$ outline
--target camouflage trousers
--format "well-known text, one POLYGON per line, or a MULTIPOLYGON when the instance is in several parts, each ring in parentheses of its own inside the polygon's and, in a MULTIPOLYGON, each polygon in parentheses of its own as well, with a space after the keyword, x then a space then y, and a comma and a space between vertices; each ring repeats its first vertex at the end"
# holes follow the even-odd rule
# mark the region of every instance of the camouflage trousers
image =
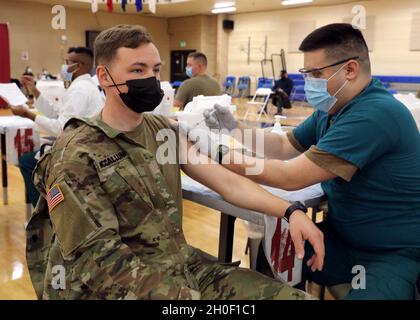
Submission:
POLYGON ((270 278, 260 273, 247 269, 229 266, 217 263, 207 264, 199 264, 189 267, 191 273, 195 276, 201 295, 201 299, 208 300, 300 300, 315 299, 308 294, 300 290, 291 287, 279 281, 270 278))

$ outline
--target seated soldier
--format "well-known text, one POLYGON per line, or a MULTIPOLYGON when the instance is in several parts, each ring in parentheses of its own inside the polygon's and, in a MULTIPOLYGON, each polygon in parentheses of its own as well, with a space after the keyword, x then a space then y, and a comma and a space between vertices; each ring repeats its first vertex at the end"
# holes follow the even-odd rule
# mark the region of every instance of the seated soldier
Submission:
MULTIPOLYGON (((94 120, 71 119, 53 147, 40 161, 34 173, 34 181, 42 195, 27 228, 27 260, 31 276, 38 298, 49 299, 302 299, 310 298, 307 294, 253 271, 208 261, 194 248, 187 244, 182 229, 182 200, 180 166, 187 175, 217 191, 228 201, 242 207, 281 217, 289 206, 287 202, 272 195, 248 179, 230 172, 214 162, 209 164, 204 155, 196 153, 201 161, 197 164, 181 161, 178 151, 179 137, 168 146, 174 161, 162 162, 159 156, 165 143, 159 134, 163 132, 175 134, 168 119, 148 113, 158 106, 163 96, 158 80, 161 63, 160 56, 147 31, 139 26, 120 25, 103 31, 95 41, 95 58, 99 82, 106 92, 105 106, 100 116, 94 120), (60 270, 66 276, 60 284, 55 281, 60 270)), ((313 269, 321 270, 323 261, 322 234, 303 211, 295 211, 290 220, 290 230, 299 256, 303 258, 303 240, 307 239, 313 244, 315 253, 310 263, 313 269)))
POLYGON ((190 79, 184 81, 177 91, 174 102, 174 106, 179 108, 182 111, 188 103, 192 101, 194 97, 201 95, 206 96, 217 96, 222 94, 222 90, 220 85, 216 79, 210 76, 207 72, 208 61, 206 55, 200 52, 193 52, 188 55, 187 61, 186 74, 190 79))

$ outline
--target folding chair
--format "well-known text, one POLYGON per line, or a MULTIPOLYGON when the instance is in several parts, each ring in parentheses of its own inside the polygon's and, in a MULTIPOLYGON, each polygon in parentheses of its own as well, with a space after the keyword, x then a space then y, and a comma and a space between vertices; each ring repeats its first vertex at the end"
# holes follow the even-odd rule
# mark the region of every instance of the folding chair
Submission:
POLYGON ((246 120, 249 114, 253 114, 258 115, 257 120, 258 122, 260 119, 262 114, 264 114, 268 119, 268 116, 266 110, 270 97, 272 93, 271 88, 258 88, 255 93, 251 101, 248 102, 248 105, 247 110, 243 119, 244 120, 246 120), (251 110, 254 107, 258 107, 259 109, 256 113, 251 110), (262 97, 263 101, 257 101, 255 100, 262 97))
POLYGON ((227 76, 224 85, 224 93, 232 96, 234 94, 236 87, 236 77, 234 76, 227 76))
POLYGON ((246 76, 242 76, 244 77, 239 77, 238 82, 238 87, 237 85, 238 91, 238 95, 236 96, 240 98, 247 97, 251 94, 249 94, 250 88, 250 77, 246 76))

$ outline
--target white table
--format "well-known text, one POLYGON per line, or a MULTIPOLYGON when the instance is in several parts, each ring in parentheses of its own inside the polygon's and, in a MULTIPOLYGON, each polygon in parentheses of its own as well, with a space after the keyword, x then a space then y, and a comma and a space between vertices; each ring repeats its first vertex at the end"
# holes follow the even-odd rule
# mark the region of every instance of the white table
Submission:
POLYGON ((413 116, 414 120, 415 120, 419 130, 420 130, 420 99, 419 99, 412 93, 408 93, 410 94, 395 94, 394 97, 402 103, 409 109, 413 116))
MULTIPOLYGON (((28 119, 17 116, 2 116, 0 119, 1 153, 3 200, 4 205, 8 205, 8 187, 7 164, 17 165, 19 158, 23 153, 39 149, 40 139, 39 133, 35 130, 35 123, 28 119)), ((31 210, 31 204, 25 191, 25 196, 27 207, 27 216, 28 214, 28 210, 31 210)))
MULTIPOLYGON (((187 176, 182 176, 182 184, 183 198, 219 211, 221 215, 218 258, 220 262, 231 262, 232 258, 233 245, 234 225, 236 217, 259 225, 264 226, 264 218, 262 213, 257 212, 241 208, 231 204, 222 199, 220 195, 187 176)), ((318 212, 319 207, 327 198, 323 195, 317 195, 306 190, 305 194, 299 191, 293 192, 288 192, 284 190, 268 187, 264 187, 270 192, 279 197, 286 198, 290 201, 295 201, 300 200, 309 208, 313 208, 313 212, 318 212)))
POLYGON ((414 120, 415 120, 419 130, 420 130, 420 105, 415 105, 417 106, 407 106, 408 110, 409 109, 413 116, 414 120))

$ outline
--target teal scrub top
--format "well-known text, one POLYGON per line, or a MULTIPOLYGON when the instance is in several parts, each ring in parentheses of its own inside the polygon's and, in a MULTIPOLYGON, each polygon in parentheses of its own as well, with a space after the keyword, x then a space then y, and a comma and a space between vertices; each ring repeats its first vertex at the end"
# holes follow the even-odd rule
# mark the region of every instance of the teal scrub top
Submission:
POLYGON ((306 150, 315 145, 322 150, 354 164, 358 169, 349 183, 339 177, 322 183, 322 187, 328 198, 329 207, 328 219, 337 235, 350 246, 363 250, 374 251, 412 247, 420 248, 420 133, 410 111, 387 91, 378 80, 374 79, 362 92, 335 115, 329 115, 325 112, 317 111, 303 123, 294 130, 294 136, 306 150))

